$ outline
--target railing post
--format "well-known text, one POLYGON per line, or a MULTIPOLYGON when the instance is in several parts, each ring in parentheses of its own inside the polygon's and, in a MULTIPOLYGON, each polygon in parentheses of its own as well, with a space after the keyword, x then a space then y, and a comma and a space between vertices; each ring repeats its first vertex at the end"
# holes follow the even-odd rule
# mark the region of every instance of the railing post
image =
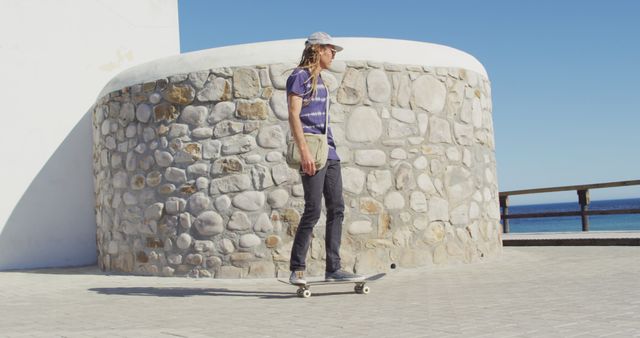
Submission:
POLYGON ((581 211, 582 225, 582 231, 589 231, 589 221, 587 213, 590 201, 589 192, 589 190, 578 190, 577 192, 578 194, 580 207, 581 211))
POLYGON ((507 195, 503 195, 505 196, 500 196, 499 199, 500 206, 502 209, 501 216, 503 223, 503 233, 509 233, 510 229, 509 228, 509 219, 504 216, 508 215, 509 196, 507 195))

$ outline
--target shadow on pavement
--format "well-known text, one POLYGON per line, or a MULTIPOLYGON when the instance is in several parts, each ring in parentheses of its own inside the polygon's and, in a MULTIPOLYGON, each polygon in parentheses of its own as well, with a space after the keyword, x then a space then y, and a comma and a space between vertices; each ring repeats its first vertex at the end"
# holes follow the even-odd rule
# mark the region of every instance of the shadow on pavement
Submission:
MULTIPOLYGON (((136 287, 117 287, 113 288, 91 288, 87 290, 105 295, 145 296, 166 297, 181 297, 204 296, 220 296, 243 297, 251 297, 265 299, 280 299, 297 298, 295 291, 289 292, 275 292, 255 291, 233 290, 222 288, 178 288, 136 287)), ((351 294, 354 292, 314 293, 311 297, 351 294)))

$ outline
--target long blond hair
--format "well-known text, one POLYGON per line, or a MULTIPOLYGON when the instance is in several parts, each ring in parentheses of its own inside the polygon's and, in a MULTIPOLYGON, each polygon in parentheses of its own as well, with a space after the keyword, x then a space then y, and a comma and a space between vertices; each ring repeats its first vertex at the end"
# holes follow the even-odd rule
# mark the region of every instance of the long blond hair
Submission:
POLYGON ((319 54, 322 50, 324 46, 316 44, 312 44, 305 47, 298 67, 302 68, 306 68, 310 73, 310 78, 306 81, 311 81, 311 97, 315 97, 317 90, 318 77, 320 76, 320 71, 321 71, 319 54))

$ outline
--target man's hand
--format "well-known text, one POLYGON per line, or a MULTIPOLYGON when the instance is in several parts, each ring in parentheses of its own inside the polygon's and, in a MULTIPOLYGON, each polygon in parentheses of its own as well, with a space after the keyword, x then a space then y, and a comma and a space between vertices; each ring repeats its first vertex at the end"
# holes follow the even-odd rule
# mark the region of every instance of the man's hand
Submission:
POLYGON ((315 175, 317 169, 315 164, 315 160, 311 155, 308 149, 304 149, 301 153, 301 164, 303 172, 309 176, 311 176, 315 175))

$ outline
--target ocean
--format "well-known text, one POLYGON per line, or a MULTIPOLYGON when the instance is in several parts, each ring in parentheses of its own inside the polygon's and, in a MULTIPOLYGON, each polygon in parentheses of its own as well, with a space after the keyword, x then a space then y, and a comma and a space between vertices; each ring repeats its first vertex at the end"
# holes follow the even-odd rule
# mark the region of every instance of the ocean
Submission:
MULTIPOLYGON (((553 217, 522 219, 509 219, 510 232, 514 233, 543 232, 567 232, 582 231, 581 217, 553 217)), ((589 216, 589 227, 590 231, 640 231, 640 214, 625 214, 623 215, 597 215, 589 216)), ((559 203, 531 205, 509 206, 509 214, 546 212, 557 211, 579 211, 580 209, 578 202, 570 202, 566 203, 559 203)), ((640 209, 640 198, 635 199, 608 200, 600 201, 592 201, 589 205, 589 210, 620 209, 640 209)))

